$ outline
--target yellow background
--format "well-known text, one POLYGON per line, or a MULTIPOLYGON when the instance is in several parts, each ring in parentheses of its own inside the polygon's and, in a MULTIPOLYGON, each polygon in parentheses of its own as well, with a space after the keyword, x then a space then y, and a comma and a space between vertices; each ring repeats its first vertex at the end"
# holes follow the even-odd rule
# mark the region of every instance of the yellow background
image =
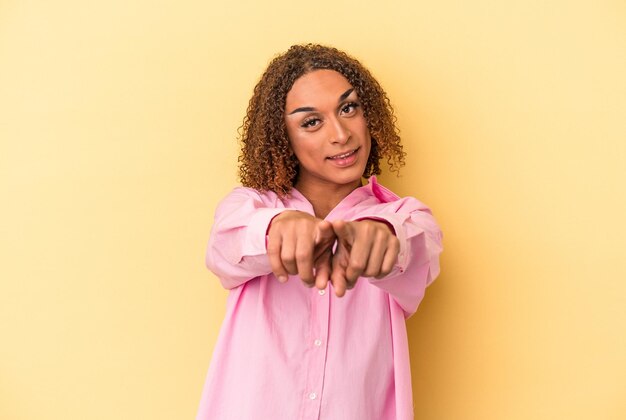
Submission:
POLYGON ((226 294, 202 264, 215 204, 236 184, 237 132, 253 87, 271 57, 295 43, 315 41, 334 45, 358 57, 379 79, 395 104, 409 161, 400 178, 384 175, 381 180, 400 194, 416 196, 433 208, 446 235, 441 276, 431 288, 417 314, 409 320, 416 418, 423 420, 626 419, 626 3, 619 1, 400 1, 306 2, 284 1, 21 1, 3 0, 0 7, 0 419, 193 419, 224 310, 226 294))

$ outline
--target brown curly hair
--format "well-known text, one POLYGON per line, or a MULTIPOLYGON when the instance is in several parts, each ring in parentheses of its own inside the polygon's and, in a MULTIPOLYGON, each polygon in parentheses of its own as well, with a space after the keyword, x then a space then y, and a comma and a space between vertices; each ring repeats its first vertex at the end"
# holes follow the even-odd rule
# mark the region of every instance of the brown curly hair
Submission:
POLYGON ((390 170, 398 172, 400 167, 404 165, 404 156, 393 108, 384 90, 363 65, 347 54, 334 48, 315 44, 293 46, 286 52, 273 59, 256 85, 240 130, 241 153, 238 159, 240 180, 243 186, 250 187, 260 191, 271 190, 283 197, 288 194, 297 180, 299 163, 291 149, 284 119, 286 96, 297 79, 307 73, 319 69, 327 69, 336 71, 344 76, 354 88, 360 101, 372 140, 371 151, 363 175, 365 177, 382 173, 379 164, 382 157, 386 157, 390 170))

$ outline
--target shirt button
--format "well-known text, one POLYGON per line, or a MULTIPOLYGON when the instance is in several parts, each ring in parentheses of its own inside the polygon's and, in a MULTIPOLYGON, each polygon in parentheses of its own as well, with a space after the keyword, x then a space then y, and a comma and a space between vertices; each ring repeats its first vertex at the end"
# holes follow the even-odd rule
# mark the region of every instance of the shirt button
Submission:
POLYGON ((311 392, 309 395, 309 399, 313 400, 316 399, 317 396, 315 392, 311 392))
POLYGON ((322 341, 320 339, 316 339, 314 342, 314 345, 319 347, 320 345, 321 347, 322 341))
POLYGON ((325 295, 326 292, 323 288, 322 290, 318 290, 319 295, 325 295))

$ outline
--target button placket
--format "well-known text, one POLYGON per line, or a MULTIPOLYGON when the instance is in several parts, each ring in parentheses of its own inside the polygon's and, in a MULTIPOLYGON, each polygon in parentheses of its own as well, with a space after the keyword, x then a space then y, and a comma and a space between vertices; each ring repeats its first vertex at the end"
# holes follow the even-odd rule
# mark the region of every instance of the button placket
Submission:
POLYGON ((321 406, 321 400, 323 396, 323 387, 325 375, 327 349, 325 344, 328 338, 328 328, 330 304, 330 295, 326 289, 320 290, 312 291, 311 298, 311 311, 310 350, 308 358, 308 367, 305 398, 302 414, 302 419, 318 419, 321 406))

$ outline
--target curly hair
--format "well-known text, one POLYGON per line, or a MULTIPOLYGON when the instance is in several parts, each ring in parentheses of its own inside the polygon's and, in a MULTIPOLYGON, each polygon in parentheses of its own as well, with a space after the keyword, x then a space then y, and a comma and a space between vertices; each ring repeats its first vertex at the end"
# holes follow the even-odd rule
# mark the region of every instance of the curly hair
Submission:
POLYGON ((284 119, 286 98, 295 81, 305 74, 318 69, 327 69, 336 71, 347 79, 358 95, 372 140, 370 155, 363 174, 365 178, 381 173, 380 160, 385 157, 391 171, 398 172, 405 162, 395 115, 388 97, 380 85, 362 64, 347 54, 335 48, 313 44, 291 46, 286 52, 273 59, 256 85, 240 130, 241 152, 239 156, 239 174, 242 185, 261 191, 270 190, 281 196, 288 195, 297 180, 299 163, 291 148, 284 119))

